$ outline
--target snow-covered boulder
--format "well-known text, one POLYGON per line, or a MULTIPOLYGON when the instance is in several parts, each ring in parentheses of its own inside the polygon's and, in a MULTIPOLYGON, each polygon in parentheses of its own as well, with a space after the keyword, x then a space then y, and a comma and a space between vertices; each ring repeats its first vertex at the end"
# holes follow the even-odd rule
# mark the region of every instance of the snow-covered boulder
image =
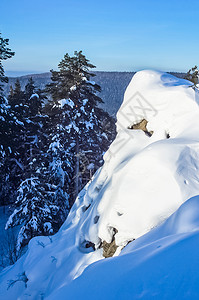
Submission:
MULTIPOLYGON (((80 193, 66 221, 58 233, 50 238, 46 237, 36 237, 30 241, 27 253, 14 265, 4 270, 0 276, 0 299, 26 299, 28 294, 29 299, 65 299, 66 295, 71 299, 77 299, 84 294, 86 299, 92 299, 94 293, 97 300, 101 297, 111 299, 127 299, 146 298, 158 294, 158 286, 163 286, 168 274, 172 280, 166 282, 172 282, 174 291, 178 286, 173 280, 178 277, 177 272, 181 272, 181 279, 187 266, 187 260, 184 270, 180 269, 180 264, 183 260, 183 254, 174 269, 174 275, 167 269, 169 257, 173 260, 179 252, 181 240, 188 254, 198 239, 197 232, 199 223, 193 208, 198 211, 198 198, 193 198, 188 206, 183 203, 190 198, 199 194, 199 119, 198 92, 190 87, 190 82, 176 78, 165 73, 153 71, 141 71, 134 76, 125 93, 123 103, 117 115, 117 136, 104 157, 104 165, 95 175, 91 181, 80 193), (149 268, 153 268, 151 277, 145 274, 149 268), (110 252, 115 258, 104 260, 110 252), (150 280, 154 280, 153 288, 149 290, 150 280), (9 280, 14 280, 7 291, 9 280), (109 285, 113 294, 107 292, 109 285), (162 262, 164 267, 157 270, 162 262), (85 270, 93 262, 97 263, 85 270), (162 281, 157 281, 158 273, 162 281), (125 291, 122 295, 123 287, 125 282, 125 291), (88 294, 89 284, 92 285, 88 294), (187 232, 191 237, 187 239, 187 232), (169 218, 177 210, 175 214, 169 218)), ((196 255, 196 250, 190 263, 195 263, 196 255)), ((184 291, 191 292, 184 283, 184 291)), ((193 289, 192 299, 197 291, 193 289)), ((187 253, 185 260, 189 258, 187 253)))
POLYGON ((198 194, 198 184, 191 177, 197 177, 195 170, 199 165, 198 145, 196 132, 199 132, 198 104, 196 100, 196 94, 188 81, 179 79, 164 73, 152 71, 141 71, 134 76, 125 93, 123 103, 117 115, 117 137, 104 157, 105 161, 104 165, 90 184, 82 200, 82 207, 90 207, 82 214, 81 221, 82 225, 78 229, 82 240, 90 241, 95 244, 96 248, 104 241, 111 243, 114 235, 116 245, 123 247, 130 241, 137 238, 159 224, 175 211, 187 198, 198 194), (152 137, 142 130, 131 130, 132 126, 146 119, 148 132, 153 132, 152 137))

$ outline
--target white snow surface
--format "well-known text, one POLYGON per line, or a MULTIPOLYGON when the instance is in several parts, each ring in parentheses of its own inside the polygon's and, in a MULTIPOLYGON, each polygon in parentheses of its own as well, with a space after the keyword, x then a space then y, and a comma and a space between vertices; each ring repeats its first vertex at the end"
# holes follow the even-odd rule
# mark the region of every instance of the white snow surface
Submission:
POLYGON ((0 275, 0 299, 101 299, 199 299, 199 256, 197 246, 199 239, 199 184, 199 119, 198 92, 190 87, 191 82, 160 72, 147 70, 136 73, 126 90, 123 103, 117 115, 117 136, 104 157, 104 166, 97 171, 92 180, 80 193, 67 219, 57 234, 51 237, 36 237, 30 241, 27 253, 13 266, 6 268, 0 275), (100 245, 102 241, 111 242, 114 230, 116 228, 115 240, 118 248, 113 258, 103 259, 103 251, 100 245), (127 129, 143 119, 148 120, 147 129, 154 134, 150 137, 140 130, 127 129), (24 271, 28 279, 26 288, 23 281, 18 281, 8 289, 8 281, 21 278, 24 271), (95 250, 88 246, 89 242, 95 245, 95 250))
POLYGON ((59 104, 61 108, 65 107, 63 106, 67 104, 68 105, 72 108, 74 107, 74 102, 70 99, 62 99, 58 101, 59 104))
POLYGON ((30 99, 37 98, 39 98, 39 95, 36 93, 35 93, 31 95, 30 99))

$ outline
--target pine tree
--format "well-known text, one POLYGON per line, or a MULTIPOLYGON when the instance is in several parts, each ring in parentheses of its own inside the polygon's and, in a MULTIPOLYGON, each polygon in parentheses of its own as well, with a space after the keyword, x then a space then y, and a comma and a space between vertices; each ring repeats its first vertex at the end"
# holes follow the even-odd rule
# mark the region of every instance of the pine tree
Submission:
POLYGON ((19 98, 22 92, 21 85, 19 79, 17 78, 15 83, 14 94, 19 96, 19 98))
POLYGON ((31 76, 28 80, 28 82, 25 87, 25 94, 27 99, 31 99, 30 98, 35 92, 36 88, 34 84, 34 82, 31 76))
POLYGON ((31 238, 40 234, 47 235, 51 234, 57 231, 57 227, 56 215, 59 210, 57 206, 53 204, 55 191, 54 185, 51 182, 51 174, 49 169, 49 165, 47 152, 48 148, 48 138, 46 135, 46 129, 48 121, 47 116, 41 115, 40 111, 41 103, 35 105, 34 101, 38 102, 39 101, 38 97, 33 97, 31 96, 26 105, 28 109, 29 114, 24 116, 23 122, 24 126, 23 129, 22 140, 17 150, 18 155, 21 160, 21 164, 23 164, 23 172, 21 175, 21 182, 17 190, 17 199, 15 205, 15 209, 13 213, 10 217, 6 225, 7 228, 23 224, 18 235, 18 249, 26 245, 31 238))
MULTIPOLYGON (((57 232, 64 221, 68 213, 68 195, 65 189, 66 174, 63 170, 67 162, 66 155, 59 142, 58 137, 62 135, 61 131, 54 128, 55 121, 54 118, 50 119, 46 114, 42 114, 42 100, 39 96, 32 80, 30 79, 23 94, 18 81, 16 83, 14 91, 14 95, 24 95, 25 103, 22 107, 27 107, 23 118, 23 129, 21 133, 21 141, 17 149, 18 159, 24 168, 17 191, 17 198, 14 211, 7 223, 6 228, 16 226, 22 224, 18 237, 18 249, 26 245, 31 238, 38 235, 48 235, 57 232)), ((17 114, 16 106, 16 102, 13 108, 17 114)), ((19 103, 21 98, 18 97, 19 103)))
POLYGON ((26 94, 22 91, 21 86, 19 79, 17 79, 15 83, 14 89, 10 89, 10 93, 8 97, 8 101, 10 106, 11 106, 12 110, 18 113, 18 117, 23 115, 23 118, 27 109, 25 95, 26 94))
MULTIPOLYGON (((8 152, 7 153, 11 151, 9 144, 9 137, 11 129, 10 128, 10 124, 14 121, 12 117, 13 117, 9 109, 10 109, 8 102, 3 93, 3 86, 4 85, 0 84, 0 144, 1 142, 0 149, 1 147, 0 157, 7 155, 4 153, 8 152)), ((5 39, 1 37, 1 32, 0 34, 0 83, 7 82, 8 82, 8 79, 5 75, 4 69, 3 68, 2 61, 6 60, 10 58, 14 55, 14 51, 13 53, 10 48, 8 48, 9 39, 5 39)))
POLYGON ((10 97, 13 97, 14 93, 13 86, 11 84, 10 87, 9 93, 10 97))
MULTIPOLYGON (((4 69, 2 63, 3 60, 6 60, 12 57, 15 53, 10 50, 12 49, 8 48, 9 40, 10 39, 5 39, 1 37, 1 32, 0 34, 0 82, 5 83, 3 82, 8 82, 8 78, 5 75, 4 69)), ((4 85, 0 84, 0 99, 3 95, 3 86, 4 85)))
POLYGON ((15 151, 13 143, 14 136, 14 132, 19 128, 19 124, 17 123, 17 119, 14 115, 6 99, 7 98, 2 97, 2 101, 0 105, 0 171, 1 169, 0 176, 0 201, 1 205, 5 205, 13 202, 15 194, 15 184, 18 179, 12 180, 12 176, 17 166, 14 160, 14 151, 15 151), (3 100, 4 99, 4 103, 3 100))
POLYGON ((90 78, 96 76, 88 70, 95 68, 95 66, 91 64, 87 58, 82 54, 82 51, 76 52, 75 50, 73 58, 72 56, 71 58, 67 52, 64 57, 58 65, 59 71, 55 71, 51 70, 51 77, 52 83, 47 85, 47 90, 51 95, 55 103, 57 100, 70 98, 71 100, 79 99, 79 95, 80 91, 85 93, 89 93, 90 101, 92 97, 93 104, 102 103, 102 99, 95 94, 100 91, 100 86, 90 81, 90 78))
MULTIPOLYGON (((53 110, 61 115, 61 124, 64 129, 64 148, 70 153, 69 160, 71 168, 70 170, 72 177, 69 190, 70 200, 70 206, 72 205, 78 193, 83 186, 90 178, 96 169, 102 162, 102 152, 101 145, 102 139, 106 149, 111 142, 105 134, 104 134, 101 121, 104 115, 97 105, 103 101, 98 95, 100 88, 95 82, 89 80, 96 75, 92 73, 89 70, 95 68, 84 55, 80 52, 75 51, 74 56, 70 57, 67 53, 58 66, 59 71, 55 71, 51 70, 52 76, 52 82, 47 86, 47 90, 51 95, 53 100, 49 104, 48 110, 52 112, 53 110)), ((106 116, 107 120, 112 118, 106 116)))
MULTIPOLYGON (((47 182, 48 178, 45 177, 49 174, 41 173, 39 167, 36 171, 35 167, 32 173, 36 176, 31 176, 22 181, 19 187, 18 192, 18 196, 16 202, 16 208, 13 213, 10 217, 6 225, 6 230, 11 226, 22 225, 20 231, 18 235, 18 250, 25 245, 26 245, 31 238, 38 235, 48 235, 54 233, 53 227, 53 223, 56 223, 56 215, 58 210, 57 206, 53 204, 53 191, 49 187, 47 182)), ((44 171, 44 168, 41 169, 44 171)))
MULTIPOLYGON (((31 136, 33 136, 32 140, 34 140, 40 127, 40 117, 37 116, 40 114, 41 106, 42 105, 38 95, 34 94, 33 98, 30 89, 26 86, 23 92, 21 88, 20 82, 17 78, 13 92, 11 91, 8 97, 8 100, 11 108, 17 121, 20 126, 19 130, 14 130, 13 137, 12 141, 15 149, 15 159, 20 163, 23 168, 27 165, 27 156, 29 155, 30 149, 29 150, 31 140, 31 136), (37 119, 36 121, 35 118, 39 118, 37 124, 37 119)), ((31 83, 32 86, 32 80, 31 83)))
POLYGON ((11 139, 12 145, 12 151, 10 163, 11 165, 10 167, 11 171, 9 175, 10 181, 11 187, 12 185, 14 191, 16 192, 19 185, 21 181, 25 166, 25 162, 26 152, 24 144, 25 142, 26 123, 26 119, 28 112, 28 108, 25 99, 25 95, 21 88, 18 78, 15 83, 14 89, 10 87, 10 93, 8 97, 8 103, 14 117, 17 126, 13 127, 11 131, 12 135, 11 139))
POLYGON ((12 199, 13 191, 12 187, 9 183, 9 180, 11 168, 11 158, 13 151, 12 138, 13 128, 17 128, 17 120, 14 116, 11 110, 7 100, 4 95, 3 90, 3 85, 1 83, 8 82, 8 78, 5 75, 4 69, 2 63, 5 59, 6 60, 10 58, 15 54, 8 47, 9 40, 2 38, 0 33, 0 171, 1 169, 0 176, 0 194, 1 204, 5 205, 9 199, 12 199))
POLYGON ((189 81, 193 82, 194 86, 195 87, 196 87, 199 81, 199 72, 197 66, 196 66, 192 68, 187 72, 187 73, 185 77, 185 79, 189 80, 189 81))
POLYGON ((66 147, 66 129, 64 128, 63 119, 64 117, 63 112, 58 102, 54 103, 55 101, 49 100, 43 109, 43 113, 49 115, 49 125, 47 130, 47 134, 49 139, 48 157, 49 165, 51 175, 51 181, 54 185, 55 188, 54 201, 59 208, 59 228, 65 220, 70 208, 69 201, 69 192, 72 180, 71 178, 72 174, 72 167, 70 157, 70 151, 68 147, 66 147))
POLYGON ((71 166, 69 160, 67 156, 67 152, 64 150, 62 138, 62 128, 57 124, 56 133, 51 133, 51 142, 48 150, 49 170, 51 175, 50 178, 50 182, 54 189, 54 194, 53 203, 55 203, 59 209, 58 214, 58 220, 57 227, 59 228, 65 220, 68 214, 69 210, 69 200, 68 187, 71 181, 69 171, 71 166))
POLYGON ((29 114, 35 115, 36 114, 42 110, 42 105, 43 99, 39 90, 37 89, 36 88, 33 80, 32 77, 30 77, 27 84, 26 84, 24 93, 25 93, 26 102, 29 108, 29 114))

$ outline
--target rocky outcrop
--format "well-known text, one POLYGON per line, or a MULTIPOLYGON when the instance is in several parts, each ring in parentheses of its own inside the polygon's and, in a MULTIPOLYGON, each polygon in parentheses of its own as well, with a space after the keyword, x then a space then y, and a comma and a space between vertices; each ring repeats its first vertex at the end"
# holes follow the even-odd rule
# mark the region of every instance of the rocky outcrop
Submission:
POLYGON ((148 121, 145 119, 144 119, 138 123, 133 125, 129 127, 129 129, 140 130, 144 131, 144 132, 147 136, 151 137, 153 133, 153 131, 148 131, 147 129, 147 125, 148 121))

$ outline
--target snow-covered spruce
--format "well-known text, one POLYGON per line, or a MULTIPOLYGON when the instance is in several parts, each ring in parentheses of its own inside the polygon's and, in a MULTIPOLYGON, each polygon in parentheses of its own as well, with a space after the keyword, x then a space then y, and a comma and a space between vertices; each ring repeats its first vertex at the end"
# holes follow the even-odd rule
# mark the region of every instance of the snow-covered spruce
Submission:
POLYGON ((21 247, 27 243, 30 239, 36 235, 43 235, 52 234, 53 232, 55 222, 53 218, 58 213, 59 207, 54 204, 54 193, 47 183, 44 185, 41 174, 40 172, 37 177, 28 178, 22 182, 18 190, 18 195, 16 203, 17 207, 9 218, 5 229, 9 228, 9 226, 22 224, 21 228, 18 235, 17 244, 17 250, 19 251, 21 247))
POLYGON ((16 133, 12 141, 14 145, 14 152, 13 156, 17 162, 22 171, 14 174, 19 182, 17 188, 17 198, 15 202, 15 209, 11 215, 6 225, 6 229, 13 226, 22 225, 18 235, 17 250, 26 245, 32 237, 39 235, 49 235, 56 232, 59 228, 61 222, 65 220, 67 209, 64 208, 67 206, 67 196, 62 190, 62 184, 63 180, 58 176, 55 169, 52 173, 53 151, 48 151, 49 141, 46 131, 46 127, 49 122, 48 116, 41 114, 40 110, 42 106, 42 100, 33 94, 35 87, 31 78, 25 87, 26 93, 22 92, 19 81, 16 83, 14 91, 9 97, 13 114, 20 117, 23 125, 20 131, 16 133))
POLYGON ((16 174, 17 174, 16 169, 21 167, 21 163, 17 159, 15 155, 15 148, 13 142, 15 138, 16 132, 19 132, 22 128, 22 123, 18 117, 14 114, 6 98, 0 95, 0 171, 1 169, 0 176, 0 201, 1 205, 6 205, 10 202, 12 202, 15 197, 15 185, 17 181, 16 174), (13 181, 12 177, 15 172, 15 178, 13 181))
POLYGON ((124 101, 117 115, 117 136, 104 157, 104 165, 96 173, 89 184, 80 192, 66 221, 57 234, 50 239, 46 237, 35 237, 30 241, 27 252, 15 265, 4 270, 1 274, 0 297, 4 299, 25 299, 28 295, 30 299, 66 299, 80 299, 84 294, 86 299, 106 299, 149 299, 155 296, 159 299, 197 299, 199 293, 198 284, 198 271, 199 265, 197 245, 199 241, 199 200, 197 196, 199 189, 199 122, 198 92, 190 87, 190 82, 178 79, 165 73, 150 71, 141 71, 134 76, 125 93, 124 101), (15 281, 19 274, 26 274, 26 284, 17 281, 12 287, 7 290, 7 282, 11 280, 15 281), (112 259, 104 259, 106 249, 111 247, 116 251, 112 259))
MULTIPOLYGON (((46 112, 53 116, 53 120, 57 119, 56 128, 59 128, 59 142, 65 151, 68 163, 67 182, 68 186, 67 190, 69 197, 69 203, 71 208, 79 192, 92 177, 93 173, 103 164, 102 156, 115 136, 114 123, 114 119, 97 106, 104 101, 98 96, 101 89, 95 82, 90 80, 96 75, 90 71, 96 67, 91 64, 87 58, 83 55, 82 51, 75 51, 73 57, 66 53, 58 66, 59 71, 55 71, 51 70, 52 77, 51 78, 52 82, 46 86, 46 91, 51 95, 51 99, 46 106, 46 112), (112 126, 110 131, 110 126, 112 126)), ((56 132, 51 134, 56 136, 56 132)))

